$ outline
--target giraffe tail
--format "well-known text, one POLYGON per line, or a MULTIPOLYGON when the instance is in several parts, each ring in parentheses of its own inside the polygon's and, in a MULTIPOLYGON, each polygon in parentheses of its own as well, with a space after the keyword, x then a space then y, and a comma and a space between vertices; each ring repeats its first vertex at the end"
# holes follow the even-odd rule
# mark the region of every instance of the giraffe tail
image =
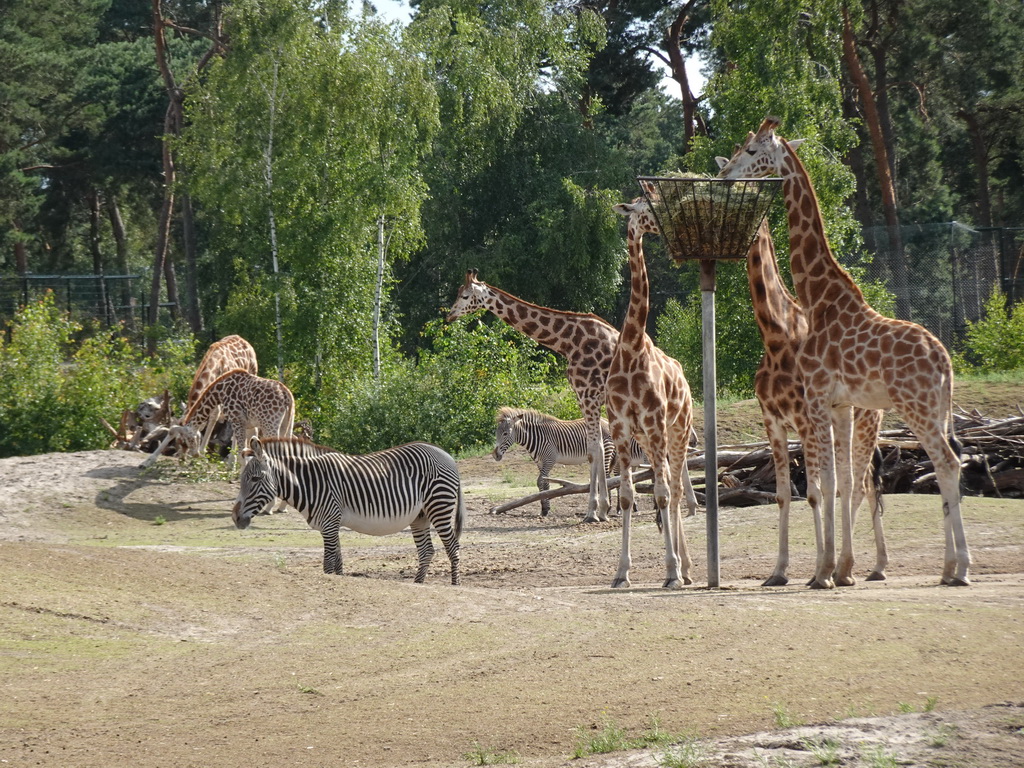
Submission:
POLYGON ((873 455, 871 466, 871 478, 874 509, 872 511, 874 519, 882 516, 884 512, 882 468, 883 462, 883 456, 880 448, 876 445, 873 455))

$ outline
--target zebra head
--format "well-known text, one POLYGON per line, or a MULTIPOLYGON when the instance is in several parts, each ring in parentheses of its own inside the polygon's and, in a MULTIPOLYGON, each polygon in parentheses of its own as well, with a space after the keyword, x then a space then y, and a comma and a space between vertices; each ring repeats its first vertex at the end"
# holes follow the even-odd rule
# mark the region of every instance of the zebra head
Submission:
POLYGON ((258 437, 252 436, 249 450, 242 451, 245 462, 241 475, 239 494, 232 509, 232 519, 237 528, 244 529, 248 527, 253 517, 269 508, 277 498, 277 478, 273 468, 268 461, 258 437))
POLYGON ((501 413, 497 422, 496 429, 495 447, 493 453, 493 458, 497 461, 501 461, 504 455, 517 441, 515 434, 515 429, 522 416, 513 412, 514 413, 501 413))
POLYGON ((477 279, 478 269, 467 270, 464 284, 460 288, 455 301, 446 319, 448 323, 468 313, 486 307, 487 286, 477 279))

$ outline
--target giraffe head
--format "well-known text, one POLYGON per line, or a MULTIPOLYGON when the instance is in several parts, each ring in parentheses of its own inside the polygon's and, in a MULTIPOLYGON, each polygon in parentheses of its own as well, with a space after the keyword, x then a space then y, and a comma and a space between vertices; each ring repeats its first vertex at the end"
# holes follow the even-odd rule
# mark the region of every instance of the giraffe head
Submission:
POLYGON ((478 269, 471 269, 466 272, 465 282, 460 288, 455 301, 446 319, 447 322, 451 322, 458 318, 475 310, 485 308, 486 285, 477 279, 478 269))
POLYGON ((268 509, 277 498, 277 477, 273 470, 267 463, 259 437, 253 436, 250 441, 250 448, 242 452, 245 462, 241 475, 239 494, 232 508, 232 519, 237 528, 246 529, 255 515, 268 509))
POLYGON ((193 425, 189 424, 181 424, 170 427, 170 433, 174 439, 177 452, 179 457, 183 459, 189 456, 200 456, 200 450, 199 433, 193 425))
POLYGON ((661 234, 649 200, 657 198, 657 192, 654 186, 649 182, 641 182, 647 196, 635 198, 631 203, 620 203, 613 206, 613 210, 620 215, 628 218, 629 222, 628 227, 631 234, 661 234))
POLYGON ((731 159, 716 158, 720 166, 719 178, 733 179, 742 178, 757 178, 782 175, 783 161, 786 156, 786 143, 794 150, 803 143, 803 139, 788 141, 774 133, 780 121, 773 117, 766 117, 756 133, 748 133, 746 140, 739 148, 731 159))

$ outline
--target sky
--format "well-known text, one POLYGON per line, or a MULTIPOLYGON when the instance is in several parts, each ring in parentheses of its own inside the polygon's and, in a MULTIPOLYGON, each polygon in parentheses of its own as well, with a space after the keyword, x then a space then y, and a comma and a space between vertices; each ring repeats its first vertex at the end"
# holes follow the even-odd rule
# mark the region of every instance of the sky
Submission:
MULTIPOLYGON (((411 17, 411 7, 403 0, 370 0, 381 15, 388 19, 397 20, 407 24, 411 17)), ((691 85, 691 89, 695 95, 699 95, 703 88, 705 79, 700 70, 700 63, 697 58, 687 59, 686 66, 691 85)), ((678 85, 668 75, 668 69, 658 60, 654 61, 666 73, 661 83, 661 88, 668 94, 679 97, 678 85)), ((353 8, 357 12, 362 0, 351 0, 353 8)))

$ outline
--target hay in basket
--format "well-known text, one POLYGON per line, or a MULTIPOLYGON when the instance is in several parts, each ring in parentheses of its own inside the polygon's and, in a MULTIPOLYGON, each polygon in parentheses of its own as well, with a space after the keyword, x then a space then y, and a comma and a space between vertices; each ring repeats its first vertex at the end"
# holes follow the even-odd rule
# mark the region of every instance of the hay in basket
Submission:
POLYGON ((781 179, 728 180, 704 176, 679 174, 668 176, 638 178, 671 255, 676 262, 695 259, 745 259, 756 232, 781 184, 781 179))

